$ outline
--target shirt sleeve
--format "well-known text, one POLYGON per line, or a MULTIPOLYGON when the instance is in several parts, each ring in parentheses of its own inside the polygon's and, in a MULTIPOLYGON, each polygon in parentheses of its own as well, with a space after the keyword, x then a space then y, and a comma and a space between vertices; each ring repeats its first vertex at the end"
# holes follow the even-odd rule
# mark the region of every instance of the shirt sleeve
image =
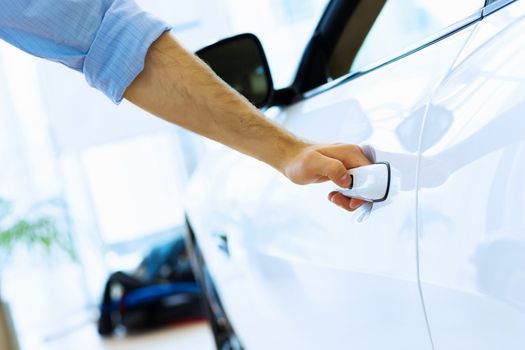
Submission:
POLYGON ((106 94, 113 102, 118 103, 122 100, 125 90, 143 69, 145 56, 152 43, 164 32, 170 29, 169 25, 145 12, 132 0, 0 0, 0 38, 33 55, 61 63, 84 74, 88 83, 106 94))

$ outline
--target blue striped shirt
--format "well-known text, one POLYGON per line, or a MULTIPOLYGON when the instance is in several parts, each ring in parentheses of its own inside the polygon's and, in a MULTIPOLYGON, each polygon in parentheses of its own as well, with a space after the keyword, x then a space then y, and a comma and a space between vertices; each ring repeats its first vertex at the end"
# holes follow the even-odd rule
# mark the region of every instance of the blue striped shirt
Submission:
POLYGON ((164 32, 170 29, 168 25, 145 12, 132 0, 0 0, 0 38, 33 55, 61 63, 84 74, 87 81, 90 85, 102 91, 116 103, 120 102, 126 89, 143 68, 145 56, 150 45, 164 32))

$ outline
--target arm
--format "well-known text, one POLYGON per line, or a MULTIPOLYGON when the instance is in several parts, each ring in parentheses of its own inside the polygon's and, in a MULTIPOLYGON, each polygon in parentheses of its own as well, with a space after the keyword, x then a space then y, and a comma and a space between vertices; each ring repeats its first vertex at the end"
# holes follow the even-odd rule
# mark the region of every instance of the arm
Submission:
MULTIPOLYGON (((349 179, 345 174, 347 168, 358 166, 366 162, 358 147, 350 145, 333 145, 327 146, 313 145, 299 139, 265 118, 241 96, 219 79, 210 69, 194 56, 186 51, 168 34, 163 34, 170 26, 140 9, 133 0, 0 0, 0 38, 36 56, 59 62, 84 74, 89 84, 103 92, 115 103, 119 103, 125 93, 127 99, 148 111, 171 122, 218 141, 269 164, 297 183, 302 184, 325 181, 331 179, 340 186, 349 186, 349 179)), ((330 194, 331 201, 346 208, 359 202, 352 202, 340 195, 330 194)))
MULTIPOLYGON (((354 145, 315 145, 300 139, 266 118, 244 98, 215 75, 213 71, 195 56, 187 51, 169 34, 163 34, 150 48, 146 56, 144 69, 125 91, 124 97, 133 103, 158 117, 221 143, 262 161, 275 168, 297 184, 306 184, 331 180, 341 187, 348 187, 351 182, 346 169, 368 164, 359 147, 354 145)), ((350 200, 342 196, 331 193, 329 198, 335 203, 348 209, 354 209, 363 202, 354 199, 350 200)))

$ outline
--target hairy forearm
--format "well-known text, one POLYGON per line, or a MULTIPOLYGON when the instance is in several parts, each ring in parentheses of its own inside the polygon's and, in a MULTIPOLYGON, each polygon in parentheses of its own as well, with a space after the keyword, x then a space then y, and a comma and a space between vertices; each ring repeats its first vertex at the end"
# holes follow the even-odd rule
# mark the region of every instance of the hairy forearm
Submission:
POLYGON ((169 34, 164 34, 152 45, 146 57, 144 69, 128 88, 125 94, 125 98, 156 116, 206 137, 212 139, 262 161, 282 172, 287 161, 296 156, 307 144, 266 118, 242 96, 217 77, 214 72, 194 55, 188 52, 169 34))
MULTIPOLYGON (((316 145, 305 142, 266 118, 242 96, 217 77, 213 71, 198 58, 184 49, 170 34, 164 34, 151 46, 146 57, 144 69, 127 89, 124 97, 141 108, 161 118, 228 146, 271 165, 297 184, 307 184, 331 180, 341 187, 348 187, 351 183, 351 179, 347 172, 349 168, 369 164, 358 146, 341 144, 329 145, 316 145)), ((331 192, 328 197, 332 202, 348 210, 353 210, 364 202, 360 200, 345 197, 339 193, 331 192)))

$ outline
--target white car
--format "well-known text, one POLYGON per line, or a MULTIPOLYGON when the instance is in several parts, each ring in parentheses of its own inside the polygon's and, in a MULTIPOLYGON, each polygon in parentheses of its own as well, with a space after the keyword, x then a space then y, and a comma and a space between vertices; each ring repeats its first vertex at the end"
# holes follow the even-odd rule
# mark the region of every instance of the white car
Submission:
POLYGON ((444 0, 331 0, 302 56, 293 85, 275 92, 261 46, 253 35, 242 35, 222 41, 198 53, 227 81, 259 107, 281 106, 276 121, 300 136, 318 142, 368 144, 375 150, 375 162, 389 162, 391 169, 390 189, 386 201, 370 205, 356 213, 347 212, 326 200, 334 185, 330 183, 296 186, 270 167, 228 149, 222 149, 201 162, 190 183, 186 203, 189 245, 198 275, 205 288, 218 347, 257 350, 299 349, 502 350, 525 350, 525 1, 444 0))

